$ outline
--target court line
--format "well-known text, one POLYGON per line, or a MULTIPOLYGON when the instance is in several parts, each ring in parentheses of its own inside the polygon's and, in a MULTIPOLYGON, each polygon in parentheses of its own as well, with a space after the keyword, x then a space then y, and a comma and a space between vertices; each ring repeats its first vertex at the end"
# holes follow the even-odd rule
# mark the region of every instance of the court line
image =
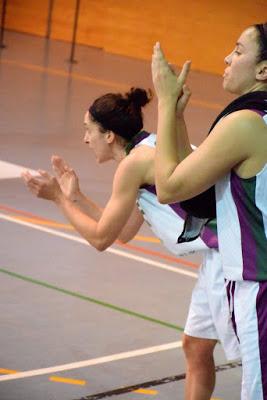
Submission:
POLYGON ((137 350, 119 353, 107 356, 71 363, 56 366, 45 368, 20 372, 3 376, 0 376, 0 382, 32 377, 44 375, 53 373, 66 371, 97 365, 103 364, 116 361, 123 360, 135 357, 147 355, 178 348, 182 347, 182 341, 177 341, 161 345, 149 347, 137 350))
MULTIPOLYGON (((84 396, 79 399, 74 400, 98 400, 127 393, 133 392, 139 388, 147 388, 161 385, 166 384, 173 382, 184 380, 186 375, 187 374, 183 373, 178 375, 172 376, 145 382, 138 384, 119 388, 104 392, 98 393, 92 395, 84 396)), ((241 362, 229 362, 231 363, 222 364, 215 367, 215 372, 219 372, 239 367, 241 366, 241 362)), ((216 398, 210 398, 212 399, 216 400, 216 398)))
MULTIPOLYGON (((12 60, 7 59, 3 59, 0 61, 4 64, 12 65, 32 71, 44 73, 44 72, 50 75, 65 77, 69 78, 70 77, 75 79, 80 80, 99 85, 106 86, 114 87, 117 89, 119 88, 123 90, 128 90, 131 85, 127 85, 112 81, 110 81, 94 78, 86 75, 82 75, 77 73, 72 72, 70 73, 63 70, 39 66, 34 64, 22 63, 12 60)), ((222 110, 224 107, 224 105, 216 103, 212 103, 198 99, 190 99, 190 104, 193 106, 197 106, 203 108, 218 110, 222 110)))
POLYGON ((69 384, 74 385, 78 385, 85 386, 87 382, 84 380, 80 380, 68 378, 54 376, 50 376, 49 378, 49 382, 50 381, 61 383, 69 384))
MULTIPOLYGON (((171 266, 166 264, 143 257, 132 254, 128 252, 111 247, 105 250, 105 251, 109 253, 113 254, 140 262, 161 269, 179 274, 193 278, 197 279, 197 274, 193 272, 184 270, 180 268, 171 266)), ((77 236, 72 235, 42 226, 35 225, 31 223, 15 219, 4 214, 0 213, 0 219, 2 219, 14 223, 50 234, 59 237, 90 246, 88 242, 84 239, 77 236)))
POLYGON ((90 302, 128 315, 142 319, 146 321, 155 323, 159 325, 177 330, 183 332, 183 328, 177 325, 172 324, 137 312, 108 303, 104 301, 100 300, 75 292, 56 286, 44 281, 37 280, 31 277, 19 274, 15 272, 8 270, 4 268, 0 268, 0 272, 13 277, 50 289, 54 290, 58 292, 90 302))
POLYGON ((1 61, 3 64, 12 65, 25 69, 36 72, 45 73, 52 75, 64 77, 69 78, 73 78, 77 80, 80 80, 99 85, 113 87, 117 89, 128 90, 131 85, 122 84, 117 82, 105 80, 94 78, 89 76, 76 73, 53 68, 44 67, 37 65, 19 62, 7 59, 2 59, 1 61))
MULTIPOLYGON (((145 254, 150 255, 166 260, 173 262, 177 264, 181 264, 187 267, 191 267, 195 269, 199 269, 199 265, 190 261, 153 250, 138 246, 127 243, 123 243, 118 240, 114 243, 120 247, 127 248, 134 251, 145 254)), ((18 214, 25 215, 26 219, 21 218, 14 217, 16 216, 8 215, 12 218, 24 220, 26 222, 33 222, 36 224, 47 225, 51 227, 56 227, 70 230, 70 229, 74 231, 74 229, 71 225, 67 224, 62 224, 55 221, 43 218, 35 215, 28 212, 17 210, 0 204, 0 209, 8 212, 12 212, 18 214), (36 219, 36 221, 33 220, 36 219)), ((156 238, 144 237, 140 237, 148 241, 152 241, 148 239, 156 239, 160 244, 160 240, 156 238)))

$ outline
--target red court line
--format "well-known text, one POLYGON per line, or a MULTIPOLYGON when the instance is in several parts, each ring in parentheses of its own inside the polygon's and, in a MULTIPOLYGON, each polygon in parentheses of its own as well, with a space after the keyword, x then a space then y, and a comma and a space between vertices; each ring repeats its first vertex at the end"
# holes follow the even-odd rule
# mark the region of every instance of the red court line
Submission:
POLYGON ((54 223, 55 221, 48 219, 46 219, 36 215, 29 212, 24 211, 15 209, 2 204, 0 204, 0 210, 1 210, 14 213, 16 214, 23 215, 29 217, 38 219, 45 222, 49 222, 54 223))
MULTIPOLYGON (((172 262, 196 269, 198 269, 199 265, 189 261, 179 258, 162 253, 154 250, 147 249, 143 247, 138 246, 126 243, 126 244, 121 242, 117 240, 116 243, 118 246, 141 253, 160 258, 161 259, 167 260, 172 262)), ((29 217, 39 219, 37 220, 48 222, 55 223, 56 221, 43 218, 32 213, 12 208, 5 205, 0 204, 0 210, 10 212, 29 217)))
POLYGON ((146 254, 155 256, 170 261, 187 266, 198 269, 199 265, 183 259, 172 256, 156 251, 133 245, 126 243, 122 243, 118 241, 116 241, 120 246, 146 254))

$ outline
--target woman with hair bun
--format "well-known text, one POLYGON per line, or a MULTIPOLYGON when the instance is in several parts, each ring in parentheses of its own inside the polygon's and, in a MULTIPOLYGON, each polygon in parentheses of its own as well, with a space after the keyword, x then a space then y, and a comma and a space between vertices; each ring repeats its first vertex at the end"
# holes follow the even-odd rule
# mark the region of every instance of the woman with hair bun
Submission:
POLYGON ((52 156, 52 164, 57 177, 50 176, 46 171, 40 171, 40 177, 32 177, 29 172, 24 172, 23 177, 28 187, 36 196, 53 201, 79 233, 97 250, 103 251, 118 239, 126 243, 135 236, 145 219, 155 234, 171 252, 179 256, 202 250, 204 258, 199 274, 199 280, 194 290, 185 331, 191 335, 185 345, 191 351, 186 353, 187 361, 187 391, 194 400, 209 399, 213 390, 215 381, 215 370, 213 352, 218 339, 222 344, 228 359, 233 360, 239 358, 239 346, 227 314, 227 301, 222 273, 221 260, 217 248, 216 224, 210 224, 203 229, 201 237, 181 244, 178 239, 182 233, 186 214, 178 203, 161 205, 157 198, 155 187, 154 166, 156 135, 142 130, 143 126, 142 108, 151 100, 151 93, 139 88, 132 88, 127 94, 108 93, 96 99, 85 114, 84 121, 85 129, 84 142, 93 152, 99 164, 113 159, 118 165, 113 181, 112 194, 105 208, 101 208, 80 191, 78 179, 74 171, 58 156, 52 156), (202 310, 198 305, 199 298, 201 298, 202 310))

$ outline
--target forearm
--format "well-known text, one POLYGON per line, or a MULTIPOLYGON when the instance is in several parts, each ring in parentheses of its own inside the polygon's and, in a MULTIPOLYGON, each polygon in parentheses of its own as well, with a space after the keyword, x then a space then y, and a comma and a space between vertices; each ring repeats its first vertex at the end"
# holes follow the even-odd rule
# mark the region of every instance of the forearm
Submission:
POLYGON ((90 217, 95 221, 99 221, 102 215, 103 209, 97 204, 93 202, 90 198, 86 196, 81 192, 80 192, 75 196, 74 196, 72 200, 75 205, 83 212, 90 217))
POLYGON ((95 248, 100 251, 104 250, 107 246, 107 239, 104 235, 99 232, 98 226, 98 222, 93 219, 93 218, 86 214, 72 201, 63 196, 62 196, 55 201, 55 202, 58 207, 79 234, 86 240, 95 248))
POLYGON ((177 145, 179 157, 179 161, 181 161, 184 159, 193 151, 189 140, 187 129, 184 118, 183 116, 178 116, 176 120, 177 128, 176 126, 177 138, 177 145))
POLYGON ((169 181, 180 160, 179 153, 177 135, 176 105, 173 100, 168 102, 162 103, 159 102, 158 109, 158 127, 157 134, 156 157, 156 163, 155 174, 158 197, 161 198, 165 196, 165 190, 168 191, 169 181))

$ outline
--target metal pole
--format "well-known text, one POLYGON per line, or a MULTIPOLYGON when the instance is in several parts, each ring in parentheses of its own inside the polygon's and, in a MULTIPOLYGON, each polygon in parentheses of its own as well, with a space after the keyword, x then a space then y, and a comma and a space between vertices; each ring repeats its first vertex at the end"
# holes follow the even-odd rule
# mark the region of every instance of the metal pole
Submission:
POLYGON ((48 9, 47 21, 47 25, 46 38, 49 39, 50 39, 51 33, 52 20, 52 16, 54 4, 54 0, 49 0, 48 9))
POLYGON ((77 62, 74 58, 75 49, 76 41, 76 37, 78 22, 79 13, 80 5, 80 0, 76 0, 76 4, 74 20, 73 33, 71 48, 71 52, 69 62, 72 63, 77 63, 77 62))
POLYGON ((0 39, 0 48, 4 48, 6 47, 3 42, 4 38, 5 22, 6 12, 7 0, 3 0, 2 7, 1 18, 1 22, 0 39))

